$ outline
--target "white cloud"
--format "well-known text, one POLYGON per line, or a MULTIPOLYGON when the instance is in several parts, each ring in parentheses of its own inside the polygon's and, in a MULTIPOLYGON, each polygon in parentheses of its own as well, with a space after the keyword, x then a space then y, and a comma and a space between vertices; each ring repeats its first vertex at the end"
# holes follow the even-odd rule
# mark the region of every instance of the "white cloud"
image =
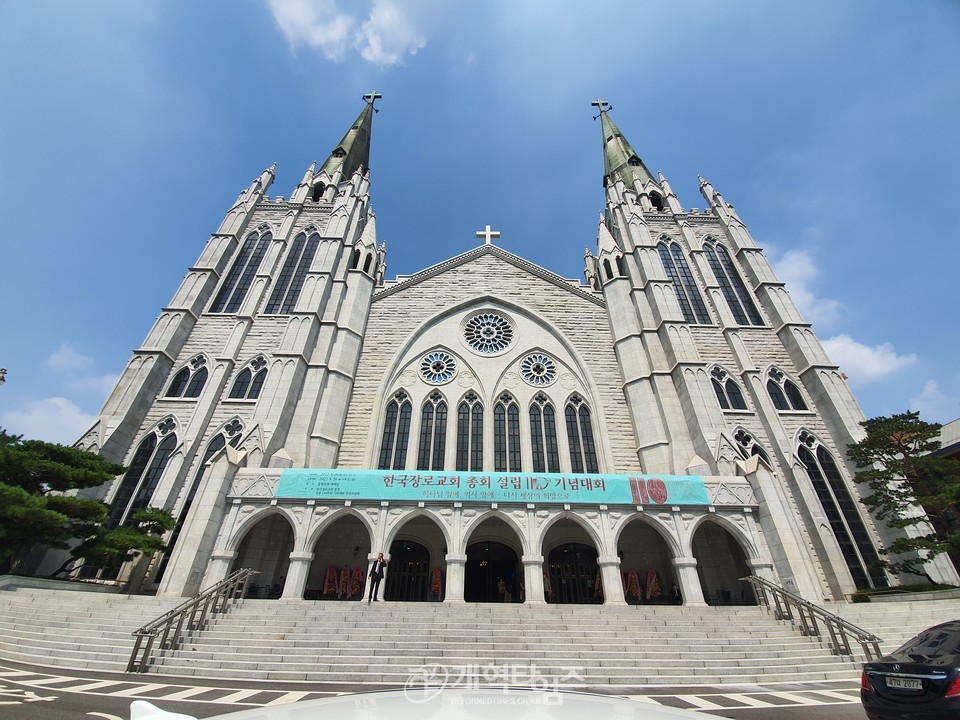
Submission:
POLYGON ((888 343, 872 346, 862 344, 845 335, 840 335, 821 342, 833 362, 840 366, 841 371, 848 375, 852 384, 862 385, 880 380, 916 362, 917 358, 916 354, 898 355, 892 344, 888 343))
POLYGON ((355 49, 364 60, 380 65, 394 65, 400 63, 405 55, 413 54, 426 45, 428 32, 445 8, 423 0, 408 0, 400 4, 394 0, 373 0, 367 3, 348 3, 342 8, 336 0, 266 0, 279 27, 292 48, 307 46, 318 50, 328 59, 339 62, 344 60, 349 50, 355 49))
POLYGON ((93 363, 93 358, 80 353, 69 343, 65 342, 45 360, 45 365, 49 368, 56 371, 68 374, 74 374, 80 371, 89 369, 93 363))
MULTIPOLYGON (((785 283, 791 297, 805 319, 815 325, 822 326, 830 326, 837 322, 844 310, 843 304, 833 299, 818 297, 811 288, 820 272, 811 253, 804 250, 790 250, 772 264, 778 278, 785 283)), ((816 232, 812 228, 808 232, 816 232)))
POLYGON ((943 393, 936 380, 928 380, 918 396, 909 398, 909 408, 914 411, 919 411, 922 419, 929 422, 937 422, 944 423, 954 421, 960 414, 960 403, 957 398, 952 398, 943 393))
POLYGON ((94 416, 85 413, 75 404, 63 397, 51 397, 44 400, 29 402, 24 410, 9 410, 0 417, 0 425, 12 434, 22 435, 26 438, 70 445, 77 441, 93 422, 94 416))

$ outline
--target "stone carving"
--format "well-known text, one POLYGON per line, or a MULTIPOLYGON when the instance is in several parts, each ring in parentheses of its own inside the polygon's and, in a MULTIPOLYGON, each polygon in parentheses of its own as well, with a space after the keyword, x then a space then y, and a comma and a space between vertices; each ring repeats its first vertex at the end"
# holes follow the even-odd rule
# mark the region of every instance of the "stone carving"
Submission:
POLYGON ((542 525, 551 515, 550 511, 544 510, 540 510, 536 512, 537 523, 538 527, 542 525))
POLYGON ((449 508, 443 508, 439 511, 439 515, 444 522, 449 526, 452 526, 453 516, 453 510, 449 508))
POLYGON ((253 505, 242 505, 240 509, 240 513, 243 514, 248 514, 254 511, 254 509, 255 509, 253 505))
POLYGON ((465 388, 472 387, 476 384, 476 379, 473 373, 467 369, 463 369, 458 375, 457 384, 460 386, 465 388))
POLYGON ((719 506, 738 506, 742 505, 753 506, 758 504, 752 488, 749 484, 736 484, 721 482, 714 484, 709 484, 707 488, 709 496, 711 500, 711 504, 719 506))
POLYGON ((559 382, 560 386, 566 390, 572 390, 578 387, 578 382, 574 375, 570 373, 565 373, 560 376, 559 382))
POLYGON ((608 518, 609 526, 611 529, 615 528, 618 522, 622 516, 622 513, 617 511, 612 511, 608 513, 608 518))
POLYGON ((243 477, 235 479, 230 495, 242 497, 273 497, 278 478, 270 478, 262 475, 255 478, 243 477))
POLYGON ((326 506, 317 506, 314 510, 314 516, 322 516, 329 512, 330 507, 326 506))
POLYGON ((517 387, 521 381, 520 375, 514 371, 510 371, 503 375, 501 384, 504 386, 512 389, 517 387))
POLYGON ((410 388, 417 380, 417 373, 411 368, 407 368, 400 376, 398 381, 401 387, 410 388))
POLYGON ((462 515, 466 518, 470 518, 475 517, 477 513, 476 509, 470 508, 466 508, 468 509, 464 509, 462 515))

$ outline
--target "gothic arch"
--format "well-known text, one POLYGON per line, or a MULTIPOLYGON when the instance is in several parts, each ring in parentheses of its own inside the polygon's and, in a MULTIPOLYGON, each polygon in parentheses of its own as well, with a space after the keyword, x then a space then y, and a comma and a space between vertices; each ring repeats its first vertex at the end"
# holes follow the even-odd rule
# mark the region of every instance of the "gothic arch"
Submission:
POLYGON ((725 516, 718 513, 701 514, 694 519, 686 530, 683 540, 684 546, 684 556, 693 557, 693 540, 698 530, 707 523, 714 523, 730 534, 743 552, 748 562, 755 562, 761 559, 760 554, 755 542, 750 538, 745 530, 725 516))
POLYGON ((477 529, 486 521, 490 519, 496 519, 505 523, 516 536, 517 546, 513 548, 520 556, 529 554, 529 544, 527 534, 510 515, 497 509, 492 509, 482 512, 464 524, 462 538, 462 546, 458 551, 464 555, 477 529))
POLYGON ((367 531, 372 545, 375 533, 374 525, 368 516, 352 507, 340 507, 326 514, 309 532, 303 539, 302 543, 295 543, 296 548, 312 551, 325 531, 334 523, 346 517, 352 517, 359 520, 367 531))
POLYGON ((403 528, 409 523, 419 518, 424 518, 430 521, 440 532, 449 551, 450 551, 452 540, 447 524, 437 515, 435 511, 422 508, 416 508, 399 517, 387 527, 384 540, 384 547, 388 548, 402 535, 403 528))
POLYGON ((565 510, 555 514, 544 523, 538 530, 536 539, 538 551, 546 558, 549 554, 549 549, 542 545, 550 529, 562 520, 569 520, 584 530, 593 543, 600 556, 609 555, 611 550, 603 543, 599 533, 598 528, 573 511, 565 510))
POLYGON ((299 547, 297 522, 288 510, 280 506, 270 505, 250 513, 248 517, 244 518, 236 528, 228 539, 225 550, 229 552, 238 552, 242 542, 252 529, 262 521, 274 515, 281 515, 287 522, 293 535, 293 542, 294 548, 299 547))
POLYGON ((663 539, 674 558, 683 556, 684 549, 682 548, 680 539, 673 533, 672 528, 668 526, 658 518, 645 513, 635 512, 626 515, 619 520, 613 529, 613 550, 619 547, 622 535, 627 526, 634 522, 641 522, 650 527, 663 539))

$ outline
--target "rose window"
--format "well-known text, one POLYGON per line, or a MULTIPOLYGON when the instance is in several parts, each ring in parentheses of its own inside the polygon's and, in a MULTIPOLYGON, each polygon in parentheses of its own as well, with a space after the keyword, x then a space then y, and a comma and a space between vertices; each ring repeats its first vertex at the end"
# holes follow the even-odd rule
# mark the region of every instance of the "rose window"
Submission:
POLYGON ((420 371, 423 377, 429 382, 435 384, 440 384, 448 381, 456 374, 456 362, 452 356, 444 352, 433 352, 424 357, 421 362, 420 371))
POLYGON ((495 313, 481 313, 469 319, 464 326, 464 336, 470 347, 479 352, 487 354, 493 354, 502 351, 512 341, 514 330, 507 320, 495 313))
POLYGON ((556 366, 553 360, 549 357, 545 355, 536 353, 527 356, 521 361, 520 366, 522 375, 526 382, 534 386, 544 386, 553 382, 556 378, 556 366))

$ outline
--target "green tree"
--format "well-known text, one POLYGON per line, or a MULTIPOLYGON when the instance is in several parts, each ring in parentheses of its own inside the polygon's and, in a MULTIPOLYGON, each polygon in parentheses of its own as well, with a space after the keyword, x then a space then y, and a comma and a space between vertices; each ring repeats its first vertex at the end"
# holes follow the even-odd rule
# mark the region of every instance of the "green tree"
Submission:
POLYGON ((940 449, 939 435, 942 425, 920 421, 919 412, 909 412, 870 419, 861 423, 868 435, 862 440, 848 446, 848 455, 858 468, 854 479, 870 489, 862 502, 889 527, 902 529, 915 528, 918 532, 917 537, 900 537, 881 551, 886 557, 881 564, 891 572, 919 575, 934 583, 923 567, 925 561, 945 552, 960 550, 960 530, 951 530, 946 515, 960 500, 960 462, 933 454, 940 449), (918 513, 918 506, 927 514, 918 513))
POLYGON ((176 526, 176 521, 169 512, 156 508, 145 508, 133 513, 125 525, 108 530, 103 527, 71 551, 72 556, 93 566, 112 571, 119 569, 121 565, 142 555, 148 557, 165 548, 161 537, 176 526))
POLYGON ((42 544, 55 548, 65 548, 72 539, 89 537, 97 532, 107 516, 107 507, 101 502, 68 494, 73 491, 100 486, 126 470, 122 466, 111 463, 95 454, 64 446, 10 435, 0 427, 0 573, 8 572, 21 552, 35 544, 42 544))

